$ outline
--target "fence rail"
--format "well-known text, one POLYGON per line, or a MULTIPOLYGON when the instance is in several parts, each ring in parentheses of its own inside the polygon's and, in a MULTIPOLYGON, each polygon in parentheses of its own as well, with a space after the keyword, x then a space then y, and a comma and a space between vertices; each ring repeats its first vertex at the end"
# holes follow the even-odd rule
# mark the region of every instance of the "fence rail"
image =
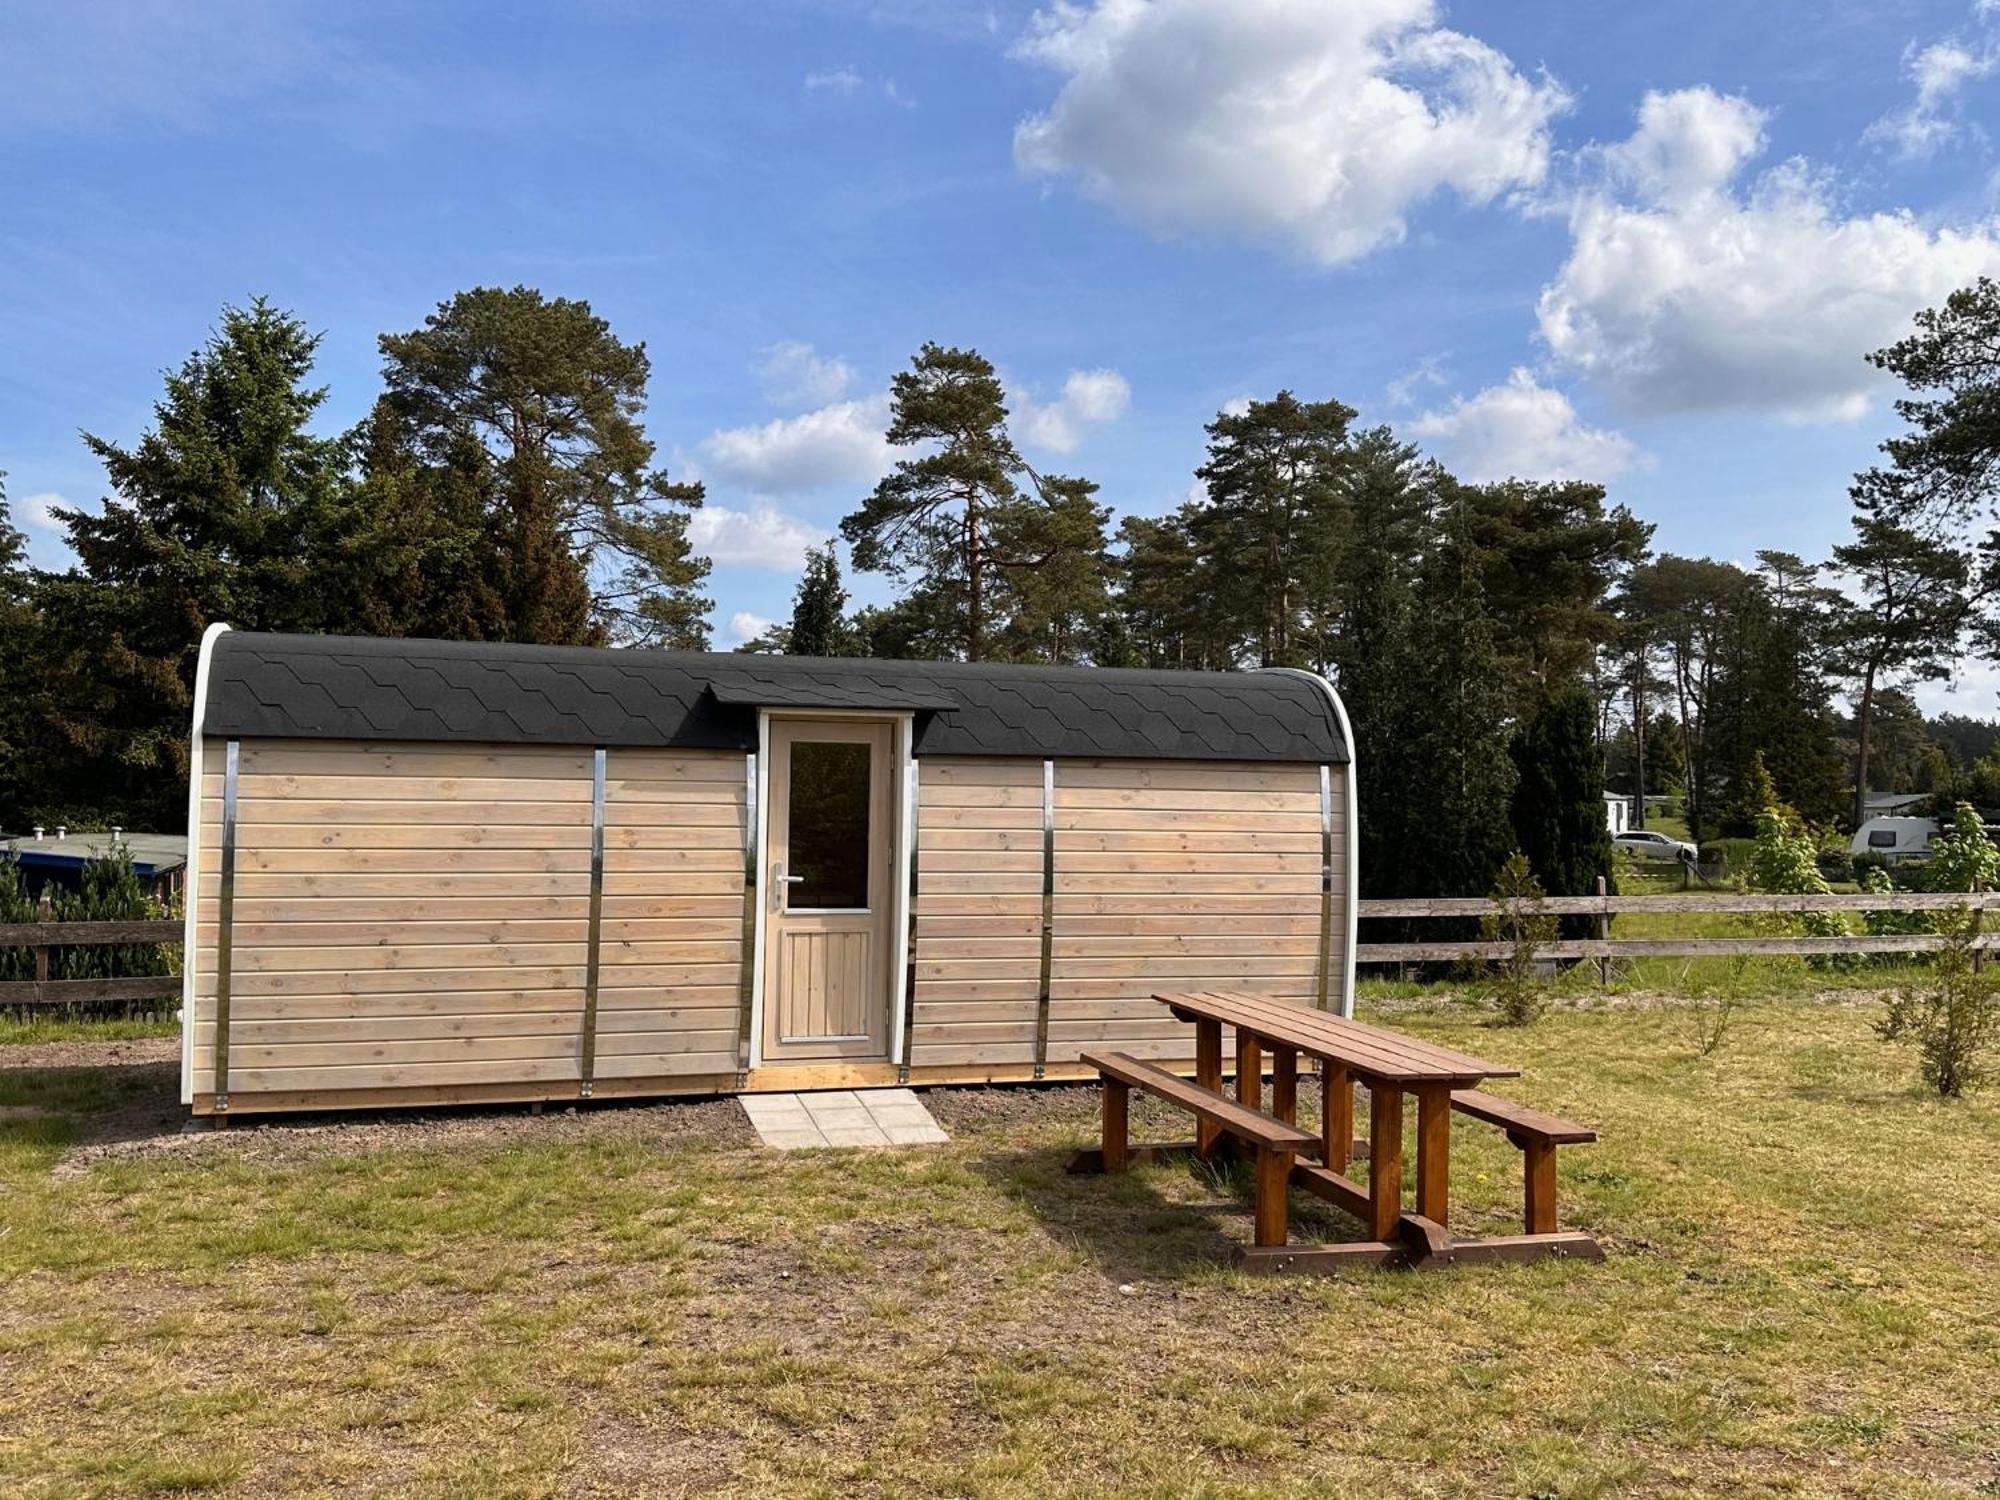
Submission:
POLYGON ((51 956, 55 949, 90 946, 136 946, 180 944, 185 932, 179 919, 160 919, 60 922, 46 919, 28 923, 0 923, 0 949, 27 948, 33 953, 34 978, 0 982, 0 1011, 11 1008, 162 1000, 176 995, 180 987, 180 973, 122 977, 51 978, 51 956))
MULTIPOLYGON (((1550 916, 1597 916, 1599 935, 1593 938, 1564 938, 1535 946, 1536 957, 1554 960, 1596 960, 1603 964, 1622 958, 1754 956, 1833 956, 1931 952, 1944 946, 1939 934, 1887 934, 1832 936, 1660 937, 1613 939, 1608 934, 1610 917, 1620 914, 1797 914, 1827 912, 1932 912, 1963 907, 1981 914, 2000 909, 2000 892, 1954 893, 1860 893, 1814 894, 1729 894, 1548 897, 1541 907, 1550 916)), ((1408 963, 1507 958, 1515 949, 1507 942, 1359 942, 1355 956, 1358 964, 1408 963)), ((1491 898, 1364 899, 1357 904, 1360 920, 1481 917, 1496 910, 1491 898)), ((2000 949, 2000 931, 1976 935, 1972 946, 1979 952, 2000 949)))
MULTIPOLYGON (((1536 947, 1537 957, 1553 960, 1594 960, 1602 964, 1631 957, 1816 956, 1923 953, 1939 949, 1945 940, 1938 934, 1887 934, 1828 937, 1783 936, 1610 938, 1608 920, 1619 914, 1797 914, 1823 912, 1933 912, 1962 906, 1981 913, 2000 910, 2000 892, 1963 894, 1898 892, 1806 895, 1665 895, 1550 897, 1543 904, 1548 915, 1599 917, 1599 937, 1561 939, 1536 947)), ((158 1000, 179 990, 179 975, 60 979, 50 977, 50 956, 54 949, 81 946, 177 944, 184 934, 178 919, 0 924, 0 948, 28 948, 35 954, 35 978, 0 982, 0 1008, 158 1000)), ((1514 949, 1506 942, 1360 942, 1355 955, 1359 965, 1505 959, 1514 949)), ((1495 909, 1490 898, 1365 899, 1357 904, 1360 920, 1480 917, 1495 909)), ((2000 926, 1973 939, 1977 951, 2000 951, 2000 926)))

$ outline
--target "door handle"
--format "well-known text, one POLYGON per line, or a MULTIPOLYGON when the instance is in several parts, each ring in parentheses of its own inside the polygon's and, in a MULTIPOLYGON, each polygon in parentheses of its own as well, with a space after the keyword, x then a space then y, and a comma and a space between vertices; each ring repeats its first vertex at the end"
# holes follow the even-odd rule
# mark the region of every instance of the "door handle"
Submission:
POLYGON ((771 868, 771 910, 782 911, 785 905, 784 892, 787 885, 794 883, 803 883, 805 879, 803 875, 787 874, 784 862, 774 862, 771 868))

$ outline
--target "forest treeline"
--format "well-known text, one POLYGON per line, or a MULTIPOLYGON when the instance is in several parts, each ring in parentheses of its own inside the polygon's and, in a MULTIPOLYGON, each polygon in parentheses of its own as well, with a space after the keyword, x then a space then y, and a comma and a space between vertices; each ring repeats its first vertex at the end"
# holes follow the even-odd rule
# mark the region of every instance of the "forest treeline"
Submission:
MULTIPOLYGON (((1379 895, 1483 892, 1510 851, 1525 850, 1549 891, 1585 890, 1608 865, 1600 797, 1606 785, 1679 795, 1698 839, 1743 830, 1772 792, 1815 824, 1852 823, 1872 786, 2000 801, 2000 765, 1985 721, 1924 722, 1907 690, 1995 647, 1991 473, 2000 451, 2000 289, 1984 281, 1919 319, 1910 339, 1872 357, 1905 384, 1904 431, 1853 487, 1851 540, 1819 560, 1769 550, 1744 563, 1653 552, 1652 527, 1588 482, 1467 483, 1349 405, 1282 391, 1217 414, 1189 498, 1170 514, 1119 519, 1089 477, 1038 471, 1014 443, 1004 384, 982 353, 927 343, 893 380, 888 438, 898 460, 839 526, 853 566, 894 580, 895 603, 850 611, 833 547, 810 555, 791 619, 745 648, 823 654, 1221 669, 1294 664, 1333 676, 1355 721, 1367 887, 1379 895)), ((707 648, 709 566, 688 537, 703 488, 667 475, 643 426, 649 357, 583 304, 519 287, 458 293, 414 331, 381 336, 382 388, 365 420, 343 434, 317 430, 326 391, 312 382, 317 335, 266 301, 225 310, 206 342, 166 379, 150 428, 132 445, 86 435, 109 480, 103 507, 59 514, 77 562, 61 573, 27 566, 21 533, 0 516, 0 829, 41 821, 176 829, 184 816, 186 732, 197 641, 214 619, 251 629, 707 648)))

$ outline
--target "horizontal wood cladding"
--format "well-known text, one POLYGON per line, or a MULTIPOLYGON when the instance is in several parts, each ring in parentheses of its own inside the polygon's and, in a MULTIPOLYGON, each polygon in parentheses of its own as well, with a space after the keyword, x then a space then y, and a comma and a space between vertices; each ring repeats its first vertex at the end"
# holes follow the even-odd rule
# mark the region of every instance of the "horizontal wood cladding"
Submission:
MULTIPOLYGON (((1149 998, 1158 988, 1246 987, 1311 1005, 1317 997, 1321 939, 1322 815, 1318 766, 1060 760, 1055 763, 1053 924, 1047 1061, 1066 1066, 1087 1046, 1112 1043, 1146 1057, 1191 1058, 1192 1033, 1149 998)), ((922 763, 919 788, 912 1067, 1032 1063, 1040 985, 1043 855, 1043 770, 1040 761, 932 759, 922 763)), ((1336 850, 1346 833, 1336 767, 1332 813, 1336 850)))
POLYGON ((743 950, 744 826, 748 796, 745 756, 738 754, 614 748, 607 753, 605 915, 601 929, 596 1076, 602 1079, 726 1073, 737 1066, 738 1005, 743 950), (628 915, 635 903, 649 903, 652 911, 687 909, 686 917, 648 920, 628 915))
POLYGON ((914 979, 910 1057, 912 1070, 968 1064, 1033 1067, 1035 1054, 1041 947, 1043 794, 1041 761, 935 758, 922 762, 918 778, 917 835, 917 919, 912 956, 914 979), (970 939, 981 943, 979 967, 960 975, 962 945, 970 939), (957 899, 968 878, 982 882, 976 902, 957 899))
MULTIPOLYGON (((1318 766, 1107 762, 1057 764, 1054 803, 1054 917, 1047 1059, 1051 1067, 1071 1064, 1084 1047, 1114 1045, 1141 1057, 1183 1061, 1192 1057, 1193 1029, 1172 1019, 1150 996, 1161 988, 1255 988, 1303 1004, 1316 1003, 1321 929, 1322 817, 1318 766)), ((1334 803, 1336 848, 1345 835, 1337 784, 1334 803)), ((953 972, 963 974, 980 962, 976 955, 957 958, 953 972)))
MULTIPOLYGON (((240 754, 231 997, 231 1094, 314 1098, 376 1090, 523 1089, 528 1097, 562 1097, 578 1080, 589 936, 593 753, 571 747, 383 745, 340 742, 243 741, 240 754)), ((694 1077, 733 1070, 742 931, 744 759, 739 753, 613 750, 607 755, 605 855, 595 1076, 602 1079, 694 1077)), ((202 778, 202 849, 195 892, 198 952, 192 1021, 196 1094, 213 1084, 223 775, 217 768, 202 778)))

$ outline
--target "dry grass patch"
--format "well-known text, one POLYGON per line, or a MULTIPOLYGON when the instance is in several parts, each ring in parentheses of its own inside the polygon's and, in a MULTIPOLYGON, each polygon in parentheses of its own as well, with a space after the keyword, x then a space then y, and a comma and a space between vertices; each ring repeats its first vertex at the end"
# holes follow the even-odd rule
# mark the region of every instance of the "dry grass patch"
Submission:
MULTIPOLYGON (((1320 1495, 2000 1495, 2000 1119, 1992 1097, 1944 1105, 1912 1089, 1907 1057, 1872 1036, 1868 1002, 1750 1006, 1718 1055, 1699 1058, 1673 1005, 1561 1012, 1524 1031, 1490 1032, 1461 1010, 1398 1014, 1397 1024, 1525 1067, 1517 1095, 1599 1125, 1601 1144, 1563 1153, 1564 1213, 1608 1244, 1607 1265, 1370 1274, 1329 1282, 1242 1278, 1226 1262, 1248 1231, 1244 1185, 1229 1173, 1159 1167, 1114 1180, 1065 1177, 1061 1163, 1095 1128, 1092 1090, 977 1090, 929 1096, 953 1144, 905 1152, 762 1153, 728 1101, 561 1113, 489 1112, 279 1125, 183 1139, 137 1122, 175 1119, 169 1064, 0 1066, 0 1492, 27 1495, 849 1496, 1320 1495)), ((1518 1158, 1493 1131, 1458 1122, 1459 1229, 1511 1229, 1518 1211, 1518 1158)), ((1332 1212, 1300 1203, 1305 1229, 1349 1233, 1332 1212)), ((1185 1122, 1147 1107, 1139 1130, 1179 1137, 1185 1122)))

